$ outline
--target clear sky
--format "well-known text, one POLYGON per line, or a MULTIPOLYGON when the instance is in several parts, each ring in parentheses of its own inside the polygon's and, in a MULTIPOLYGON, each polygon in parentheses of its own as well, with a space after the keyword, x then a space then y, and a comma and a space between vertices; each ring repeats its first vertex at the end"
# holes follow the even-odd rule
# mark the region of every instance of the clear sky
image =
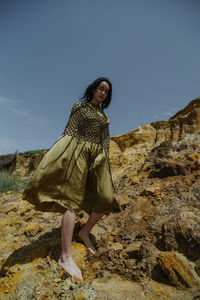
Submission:
POLYGON ((21 152, 29 150, 49 148, 62 133, 67 122, 72 105, 83 93, 86 87, 95 79, 102 76, 109 77, 113 85, 113 96, 111 105, 106 111, 110 118, 110 132, 111 136, 128 132, 143 124, 159 120, 165 120, 187 105, 190 100, 200 96, 200 25, 199 21, 200 5, 200 0, 20 0, 0 0, 0 154, 13 153, 17 150, 21 152))

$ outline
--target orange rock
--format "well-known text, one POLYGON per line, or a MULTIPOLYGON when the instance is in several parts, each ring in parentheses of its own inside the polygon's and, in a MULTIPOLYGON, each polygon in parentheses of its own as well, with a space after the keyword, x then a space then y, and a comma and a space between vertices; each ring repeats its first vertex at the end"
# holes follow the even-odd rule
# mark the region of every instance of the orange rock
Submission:
POLYGON ((41 227, 40 224, 31 222, 25 229, 24 232, 28 237, 33 237, 37 235, 37 233, 41 231, 41 227))
POLYGON ((109 249, 116 251, 118 253, 123 249, 123 245, 117 242, 112 243, 109 247, 109 249))
POLYGON ((126 248, 124 251, 130 258, 138 258, 139 256, 140 255, 142 242, 140 241, 137 241, 130 243, 126 248))
POLYGON ((200 286, 200 284, 199 280, 195 274, 195 273, 188 264, 184 257, 179 254, 175 254, 177 253, 170 251, 168 252, 160 253, 157 258, 158 263, 164 272, 167 276, 169 280, 174 286, 182 288, 187 287, 195 287, 200 286))

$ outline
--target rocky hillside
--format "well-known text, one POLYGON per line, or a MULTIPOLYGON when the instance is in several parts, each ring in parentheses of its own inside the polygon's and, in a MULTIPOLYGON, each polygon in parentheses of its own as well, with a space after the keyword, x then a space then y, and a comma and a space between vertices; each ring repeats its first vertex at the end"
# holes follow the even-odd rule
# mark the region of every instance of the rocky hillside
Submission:
MULTIPOLYGON (((73 257, 82 270, 84 278, 83 282, 76 281, 67 276, 57 264, 60 250, 60 228, 62 215, 55 213, 44 213, 34 210, 30 204, 21 200, 21 193, 8 192, 1 195, 0 201, 0 234, 1 238, 0 257, 0 299, 128 299, 173 299, 200 300, 200 116, 200 97, 189 103, 189 105, 167 121, 156 122, 142 126, 129 133, 111 138, 110 158, 115 188, 115 201, 112 213, 104 218, 92 231, 92 239, 97 248, 97 255, 93 256, 89 254, 83 244, 77 239, 77 232, 86 220, 86 215, 80 215, 76 225, 73 243, 73 257)), ((38 157, 17 155, 14 164, 15 173, 20 175, 22 181, 27 180, 40 160, 43 154, 38 157)))
POLYGON ((114 179, 119 179, 124 173, 128 173, 130 175, 135 175, 142 166, 144 162, 152 150, 154 148, 160 145, 160 143, 167 141, 176 142, 180 141, 188 136, 197 132, 200 130, 200 97, 199 97, 189 103, 185 108, 177 113, 167 121, 162 121, 154 122, 150 124, 145 124, 134 130, 126 134, 121 135, 117 136, 111 138, 111 153, 110 157, 112 165, 112 173, 114 179))

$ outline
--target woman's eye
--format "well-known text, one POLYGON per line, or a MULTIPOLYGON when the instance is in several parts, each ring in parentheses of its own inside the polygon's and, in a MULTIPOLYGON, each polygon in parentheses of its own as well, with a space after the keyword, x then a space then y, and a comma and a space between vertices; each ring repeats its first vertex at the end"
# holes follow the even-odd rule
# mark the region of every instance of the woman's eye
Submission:
POLYGON ((107 94, 110 92, 106 90, 102 87, 99 87, 99 90, 102 91, 103 91, 107 94))

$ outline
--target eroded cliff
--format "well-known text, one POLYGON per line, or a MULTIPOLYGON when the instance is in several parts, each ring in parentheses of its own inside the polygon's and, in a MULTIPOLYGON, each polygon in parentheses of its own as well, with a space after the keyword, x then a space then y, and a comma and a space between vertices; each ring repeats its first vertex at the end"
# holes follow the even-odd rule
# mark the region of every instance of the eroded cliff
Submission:
POLYGON ((111 138, 111 142, 110 159, 111 160, 113 179, 119 179, 125 173, 129 175, 135 175, 142 165, 144 161, 152 149, 159 145, 161 143, 165 141, 177 142, 185 138, 188 134, 192 134, 200 130, 200 96, 190 102, 185 108, 177 113, 167 121, 162 121, 154 122, 150 124, 143 125, 136 129, 126 134, 115 136, 111 138))

